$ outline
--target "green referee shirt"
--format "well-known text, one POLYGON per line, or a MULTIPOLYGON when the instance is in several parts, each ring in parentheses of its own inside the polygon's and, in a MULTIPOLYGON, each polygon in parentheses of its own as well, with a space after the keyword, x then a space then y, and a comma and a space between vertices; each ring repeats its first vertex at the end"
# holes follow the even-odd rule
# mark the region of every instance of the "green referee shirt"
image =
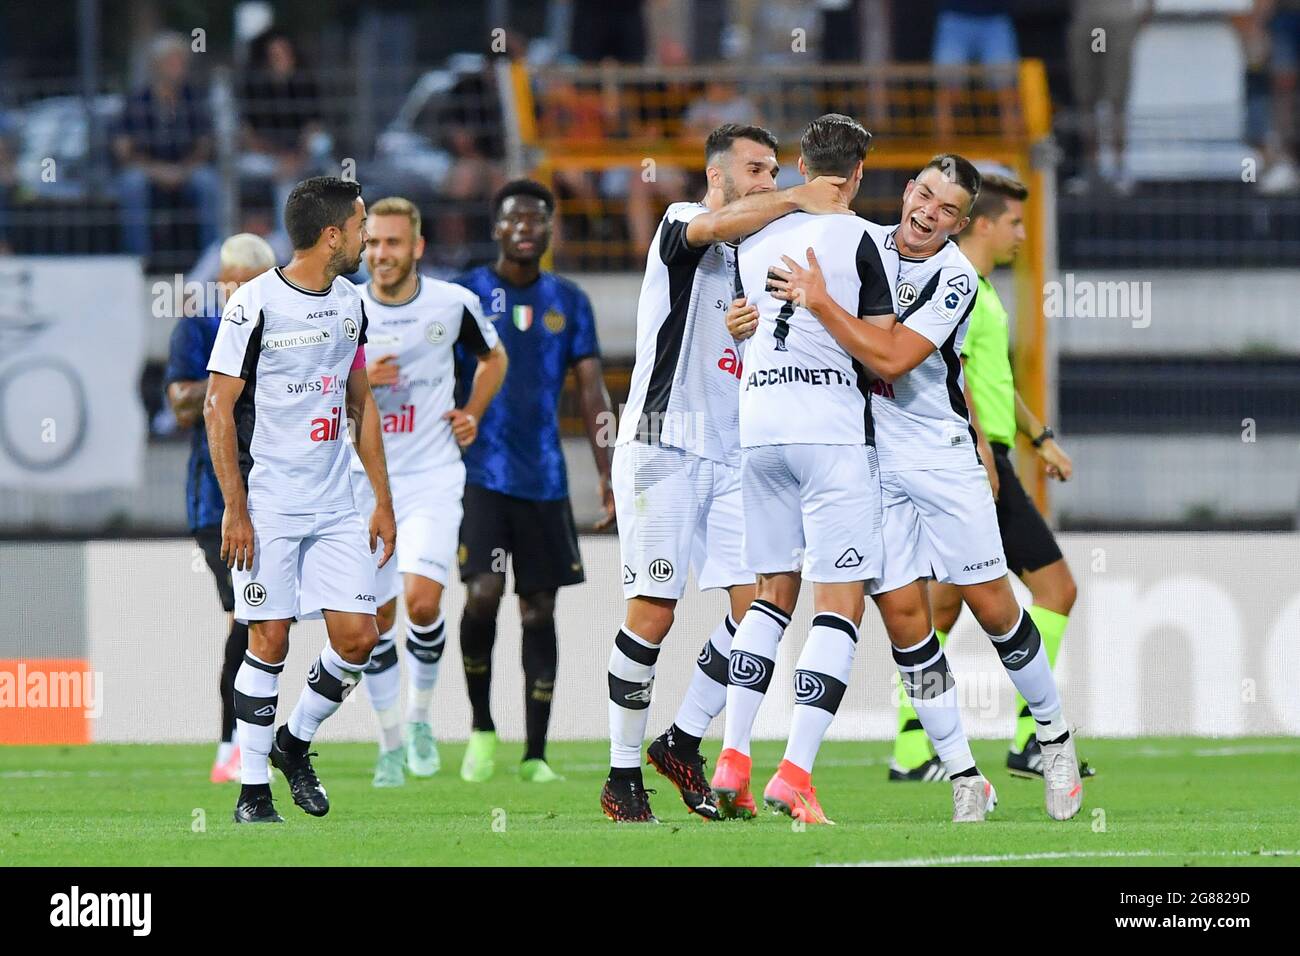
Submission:
POLYGON ((1013 447, 1016 434, 1015 389, 1009 351, 1009 318, 994 287, 986 277, 980 277, 978 292, 961 353, 965 360, 965 374, 981 428, 989 442, 1013 447))

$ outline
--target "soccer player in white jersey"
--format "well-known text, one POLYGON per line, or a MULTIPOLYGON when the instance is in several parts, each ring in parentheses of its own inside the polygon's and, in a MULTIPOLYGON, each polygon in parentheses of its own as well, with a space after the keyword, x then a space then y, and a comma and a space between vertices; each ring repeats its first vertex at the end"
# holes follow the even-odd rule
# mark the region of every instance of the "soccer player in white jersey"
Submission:
MULTIPOLYGON (((814 216, 792 212, 742 242, 738 251, 740 281, 758 311, 758 331, 747 347, 739 402, 745 562, 757 573, 757 597, 737 629, 730 652, 724 744, 711 784, 724 816, 736 815, 751 786, 750 739, 754 720, 770 682, 780 640, 794 610, 803 578, 813 581, 815 615, 794 676, 795 705, 785 757, 763 791, 767 805, 808 823, 827 823, 811 781, 816 754, 846 690, 865 602, 864 582, 879 575, 881 563, 879 477, 870 438, 868 380, 865 371, 805 309, 773 297, 767 290, 768 269, 786 254, 817 246, 826 258, 829 294, 853 316, 890 320, 893 307, 888 280, 865 221, 854 216, 814 216)), ((847 204, 858 191, 871 134, 849 116, 828 114, 812 121, 801 136, 799 170, 807 178, 826 174, 845 178, 840 188, 847 204)))
POLYGON ((888 631, 905 689, 954 784, 954 821, 981 820, 997 799, 990 784, 979 775, 960 722, 955 691, 943 651, 933 629, 927 591, 929 576, 959 586, 962 598, 991 639, 1008 674, 1033 715, 1042 751, 1046 809, 1052 819, 1067 820, 1081 809, 1083 790, 1074 741, 1067 725, 1046 649, 1033 620, 1011 591, 990 483, 976 451, 976 438, 965 401, 960 357, 967 319, 974 305, 979 275, 950 237, 966 226, 981 181, 971 162, 953 153, 933 158, 905 188, 900 225, 893 227, 870 225, 869 232, 892 279, 898 320, 884 327, 862 322, 841 307, 812 247, 807 250, 807 267, 788 257, 773 281, 777 297, 802 303, 852 356, 876 373, 872 404, 882 476, 884 569, 870 589, 888 631))
POLYGON ((224 499, 221 555, 232 569, 237 618, 249 623, 249 648, 235 677, 234 698, 242 766, 235 820, 241 823, 283 823, 272 802, 267 759, 285 774, 295 803, 310 815, 323 816, 330 809, 327 795, 315 773, 308 749, 321 723, 335 712, 359 681, 377 641, 374 552, 378 538, 385 544, 380 566, 390 558, 396 533, 379 418, 365 369, 366 311, 360 294, 343 276, 358 269, 365 236, 366 211, 357 182, 318 176, 297 184, 285 205, 285 223, 295 251, 290 265, 270 270, 240 287, 227 302, 208 366, 210 377, 204 412, 213 463, 224 499), (329 643, 310 669, 305 688, 287 722, 274 732, 279 683, 292 621, 324 616, 329 643), (377 500, 368 527, 356 507, 349 475, 348 428, 377 500))
POLYGON ((728 244, 791 212, 850 213, 838 178, 822 179, 778 192, 775 188, 777 140, 761 127, 727 124, 712 131, 705 144, 707 191, 703 201, 670 205, 651 243, 638 308, 636 362, 616 444, 612 471, 619 526, 626 615, 612 648, 608 677, 612 767, 601 794, 602 811, 617 822, 654 822, 642 780, 641 757, 656 662, 692 565, 701 589, 726 588, 731 608, 707 641, 674 724, 648 747, 648 762, 675 785, 688 809, 710 820, 718 816, 699 751, 700 740, 726 701, 726 665, 736 624, 752 601, 754 576, 742 560, 738 420, 738 390, 742 360, 723 320, 735 286, 735 251, 728 244))
MULTIPOLYGON (((409 200, 389 196, 368 208, 366 253, 371 279, 361 290, 369 319, 367 372, 379 412, 397 523, 397 545, 393 559, 377 571, 376 590, 379 640, 366 671, 365 687, 379 721, 380 751, 372 783, 377 787, 402 786, 406 767, 417 777, 433 776, 441 764, 430 720, 430 706, 446 641, 441 601, 456 553, 466 473, 459 449, 475 441, 478 421, 505 379, 507 360, 492 323, 484 317, 477 296, 461 286, 420 275, 416 266, 424 251, 420 212, 409 200), (455 374, 453 349, 458 342, 479 361, 471 392, 463 409, 454 407, 455 374), (396 642, 397 594, 403 593, 407 618, 404 653, 409 684, 404 744, 399 703, 401 681, 396 642)), ((363 511, 374 499, 360 458, 352 457, 353 491, 363 511)))

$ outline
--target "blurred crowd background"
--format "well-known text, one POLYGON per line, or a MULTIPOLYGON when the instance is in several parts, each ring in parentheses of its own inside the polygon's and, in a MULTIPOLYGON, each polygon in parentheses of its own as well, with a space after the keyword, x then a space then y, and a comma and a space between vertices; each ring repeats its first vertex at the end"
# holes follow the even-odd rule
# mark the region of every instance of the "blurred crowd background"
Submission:
MULTIPOLYGON (((138 255, 148 277, 214 278, 218 240, 236 230, 264 234, 285 261, 290 253, 278 216, 291 184, 311 174, 351 172, 372 200, 396 192, 420 204, 429 241, 424 268, 443 277, 495 257, 487 198, 512 175, 546 177, 561 198, 553 266, 593 285, 614 395, 630 363, 637 269, 664 206, 701 191, 699 145, 708 129, 727 121, 770 124, 791 147, 804 121, 828 107, 860 115, 881 141, 1013 143, 1049 172, 1051 253, 1061 275, 1152 283, 1152 325, 1064 323, 1054 326, 1050 376, 1059 431, 1073 447, 1081 479, 1057 498, 1059 519, 1069 528, 1294 528, 1300 419, 1300 330, 1294 320, 1292 270, 1300 252, 1300 179, 1296 151, 1300 0, 485 0, 481 2, 152 0, 9 0, 0 11, 0 255, 138 255), (1040 61, 1050 103, 1050 134, 1030 143, 1021 90, 1023 61, 1040 61), (1269 423, 1252 447, 1240 455, 1245 419, 1269 423), (637 156, 657 164, 648 178, 637 156)), ((183 529, 178 465, 184 454, 158 388, 169 323, 151 320, 141 394, 151 422, 147 491, 12 500, 0 520, 5 533, 168 533, 183 529)), ((887 219, 906 175, 900 164, 862 197, 863 211, 887 219)), ((795 151, 783 149, 786 181, 792 181, 795 151)))

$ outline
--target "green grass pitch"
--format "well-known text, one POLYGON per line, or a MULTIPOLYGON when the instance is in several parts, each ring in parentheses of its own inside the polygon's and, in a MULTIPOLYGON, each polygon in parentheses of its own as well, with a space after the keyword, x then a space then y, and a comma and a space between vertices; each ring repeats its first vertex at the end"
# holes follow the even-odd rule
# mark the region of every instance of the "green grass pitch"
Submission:
MULTIPOLYGON (((272 783, 284 826, 238 828, 229 819, 238 787, 206 782, 213 748, 203 745, 112 745, 0 748, 0 865, 798 865, 871 862, 1104 865, 1300 865, 1300 823, 1293 797, 1300 788, 1300 742, 1285 738, 1216 740, 1152 738, 1084 741, 1082 754, 1100 770, 1089 782, 1083 812, 1069 823, 1054 823, 1043 813, 1041 783, 1010 778, 1002 767, 1003 743, 977 740, 975 754, 1000 794, 1000 805, 988 824, 957 827, 950 823, 951 798, 948 784, 892 784, 885 781, 889 744, 836 742, 825 745, 815 772, 820 798, 837 826, 796 829, 788 818, 763 813, 750 823, 708 823, 688 815, 672 788, 648 767, 646 772, 660 826, 617 826, 602 817, 597 804, 607 753, 603 741, 552 744, 551 762, 568 779, 555 785, 523 785, 513 773, 521 746, 502 743, 496 779, 477 787, 458 780, 461 745, 443 746, 443 769, 436 777, 382 792, 370 788, 374 746, 322 743, 316 765, 334 806, 325 819, 309 818, 292 804, 281 776, 272 783)), ((760 742, 755 748, 756 786, 761 787, 779 759, 781 744, 760 742)), ((717 741, 706 741, 705 754, 716 755, 717 741)))

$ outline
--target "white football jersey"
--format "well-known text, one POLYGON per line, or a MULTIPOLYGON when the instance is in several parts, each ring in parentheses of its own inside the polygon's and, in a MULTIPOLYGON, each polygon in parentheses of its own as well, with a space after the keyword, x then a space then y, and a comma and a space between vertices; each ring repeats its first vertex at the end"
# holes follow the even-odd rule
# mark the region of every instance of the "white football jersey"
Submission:
POLYGON ((900 256, 893 237, 897 227, 872 224, 869 230, 892 281, 897 320, 927 338, 937 348, 917 366, 890 384, 876 380, 872 386, 872 409, 881 471, 939 468, 966 465, 976 456, 975 439, 964 397, 964 375, 959 357, 978 289, 978 273, 951 238, 930 258, 916 259, 900 256))
MULTIPOLYGON (((397 477, 425 473, 432 469, 461 464, 461 451, 443 414, 454 408, 455 362, 453 347, 460 342, 470 355, 485 356, 499 341, 494 325, 484 317, 478 296, 463 286, 420 275, 415 295, 403 303, 391 304, 376 300, 369 283, 360 289, 370 322, 368 330, 368 361, 395 354, 400 376, 396 386, 371 386, 380 415, 389 476, 397 477)), ((352 466, 355 471, 365 471, 359 457, 353 452, 352 466)))
POLYGON ((868 402, 870 374, 839 345, 819 321, 804 308, 776 298, 766 291, 766 275, 771 266, 784 267, 783 254, 806 266, 806 249, 814 248, 830 295, 841 307, 858 317, 889 314, 894 310, 888 279, 866 220, 850 215, 813 215, 796 211, 773 222, 738 246, 739 274, 746 297, 758 309, 759 325, 746 350, 740 405, 740 436, 743 447, 780 444, 864 444, 871 440, 871 408, 868 402))
POLYGON ((726 329, 725 314, 735 292, 735 248, 723 242, 692 248, 686 242, 687 222, 708 210, 701 202, 683 202, 670 205, 651 243, 638 305, 636 355, 628 400, 620 423, 617 444, 638 441, 675 447, 709 460, 739 465, 738 389, 741 372, 740 350, 726 329))
POLYGON ((317 292, 294 285, 277 267, 240 286, 227 300, 207 370, 245 379, 245 387, 234 407, 241 473, 247 486, 249 509, 284 514, 316 514, 355 508, 348 472, 349 463, 346 385, 366 340, 367 321, 364 303, 352 283, 339 276, 326 291, 317 292))

